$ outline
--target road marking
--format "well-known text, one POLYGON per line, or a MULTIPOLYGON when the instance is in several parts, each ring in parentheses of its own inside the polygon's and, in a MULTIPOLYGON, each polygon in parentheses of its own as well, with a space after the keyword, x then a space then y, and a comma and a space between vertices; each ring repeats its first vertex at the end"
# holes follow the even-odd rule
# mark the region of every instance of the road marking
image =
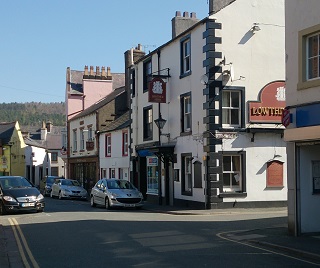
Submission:
POLYGON ((216 234, 216 236, 224 240, 225 240, 243 245, 245 245, 254 248, 259 249, 266 252, 271 253, 278 255, 284 256, 289 258, 301 261, 306 263, 311 264, 318 266, 320 266, 319 264, 309 261, 308 261, 295 257, 282 253, 278 252, 263 248, 263 247, 254 246, 254 245, 247 243, 243 241, 233 240, 235 239, 227 238, 233 236, 233 233, 249 231, 247 230, 236 230, 238 231, 223 232, 216 234))
POLYGON ((30 266, 27 259, 23 249, 24 248, 27 253, 30 260, 34 268, 39 268, 39 266, 34 257, 30 249, 23 233, 16 219, 14 218, 8 218, 8 219, 13 230, 16 241, 18 245, 19 251, 23 262, 26 268, 30 268, 30 266), (19 234, 17 232, 18 230, 19 234), (20 234, 20 238, 19 236, 20 234), (21 237, 21 241, 20 239, 21 237))

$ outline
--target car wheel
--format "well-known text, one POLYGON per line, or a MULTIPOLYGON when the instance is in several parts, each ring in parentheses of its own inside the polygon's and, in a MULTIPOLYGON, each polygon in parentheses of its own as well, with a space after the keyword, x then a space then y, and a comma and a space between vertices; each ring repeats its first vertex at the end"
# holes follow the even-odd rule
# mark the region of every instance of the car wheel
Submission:
POLYGON ((106 196, 105 204, 105 208, 109 210, 111 209, 110 202, 109 198, 107 197, 106 196))
POLYGON ((0 214, 2 215, 6 215, 7 213, 7 212, 3 203, 1 201, 0 210, 0 214))
POLYGON ((59 199, 62 200, 63 198, 61 190, 59 193, 59 199))
POLYGON ((95 207, 96 205, 94 201, 94 197, 92 196, 91 195, 90 202, 91 207, 95 207))

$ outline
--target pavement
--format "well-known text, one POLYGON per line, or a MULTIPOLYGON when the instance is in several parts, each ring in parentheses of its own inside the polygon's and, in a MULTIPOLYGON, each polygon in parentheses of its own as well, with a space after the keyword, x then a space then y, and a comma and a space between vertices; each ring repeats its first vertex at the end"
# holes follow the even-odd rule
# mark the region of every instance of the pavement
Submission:
MULTIPOLYGON (((222 239, 228 240, 233 242, 247 245, 255 248, 259 248, 269 252, 289 256, 293 258, 297 258, 302 259, 316 266, 320 266, 320 233, 311 235, 305 235, 296 237, 289 234, 286 224, 281 226, 273 226, 268 228, 245 230, 224 233, 217 235, 222 239)), ((14 237, 10 231, 10 226, 5 227, 0 224, 0 268, 21 268, 26 267, 22 264, 17 245, 14 237)), ((142 210, 159 213, 163 213, 180 216, 181 215, 212 215, 248 213, 261 213, 261 209, 251 208, 245 209, 241 208, 227 209, 203 210, 193 210, 168 206, 161 206, 154 204, 146 203, 142 210)), ((286 212, 287 208, 263 208, 264 211, 268 210, 270 212, 275 211, 279 212, 280 211, 286 212)))

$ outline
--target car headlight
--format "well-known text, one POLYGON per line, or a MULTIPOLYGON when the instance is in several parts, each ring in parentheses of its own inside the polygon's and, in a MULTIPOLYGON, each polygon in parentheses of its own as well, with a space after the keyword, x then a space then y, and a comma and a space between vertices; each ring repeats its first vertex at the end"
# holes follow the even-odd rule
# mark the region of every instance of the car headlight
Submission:
POLYGON ((8 202, 16 202, 16 201, 13 197, 9 196, 3 196, 3 199, 8 202))
POLYGON ((110 193, 110 197, 113 198, 119 197, 121 195, 114 193, 110 193))
POLYGON ((36 199, 39 200, 43 199, 45 197, 41 194, 39 194, 36 199))
POLYGON ((68 189, 62 189, 62 191, 66 192, 70 192, 70 190, 68 189))
POLYGON ((81 192, 82 194, 86 194, 88 192, 86 190, 82 190, 81 192))
POLYGON ((143 198, 143 195, 140 191, 139 193, 139 197, 142 198, 143 198))

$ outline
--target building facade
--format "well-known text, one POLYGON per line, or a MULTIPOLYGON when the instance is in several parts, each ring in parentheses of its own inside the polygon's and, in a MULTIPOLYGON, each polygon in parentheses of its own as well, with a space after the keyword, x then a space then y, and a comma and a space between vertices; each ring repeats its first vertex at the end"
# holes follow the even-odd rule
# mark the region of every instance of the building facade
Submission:
POLYGON ((129 134, 130 134, 129 127, 130 123, 129 118, 129 111, 128 111, 114 121, 100 133, 99 145, 100 149, 99 159, 100 165, 100 170, 101 178, 112 178, 129 180, 130 170, 129 141, 130 141, 129 134))
POLYGON ((320 123, 318 115, 320 111, 320 75, 319 71, 320 21, 317 11, 320 9, 320 5, 319 1, 314 0, 303 2, 296 0, 286 1, 285 9, 286 15, 286 54, 287 58, 286 67, 287 101, 286 117, 284 122, 287 127, 283 136, 287 142, 288 170, 288 223, 290 233, 297 235, 308 233, 320 232, 320 217, 318 212, 320 205, 320 123))
MULTIPOLYGON (((100 179, 100 164, 99 160, 100 150, 99 143, 101 133, 105 131, 110 125, 124 113, 128 111, 127 98, 127 94, 124 87, 116 89, 100 101, 89 107, 77 115, 68 120, 68 141, 69 147, 67 156, 68 170, 67 178, 78 180, 87 190, 91 189, 94 184, 100 179)), ((103 133, 102 138, 103 140, 105 138, 103 133)))
POLYGON ((1 159, 0 172, 1 175, 8 175, 25 176, 26 163, 25 160, 25 150, 24 152, 26 146, 23 138, 19 123, 17 122, 0 123, 0 155, 1 159))
POLYGON ((235 1, 210 1, 209 12, 210 16, 199 21, 193 12, 176 13, 172 21, 172 39, 137 61, 131 66, 131 146, 132 178, 149 201, 163 204, 205 208, 217 208, 259 206, 286 206, 287 196, 286 171, 286 147, 283 138, 282 112, 285 105, 284 1, 261 1, 253 3, 243 0, 235 1))

